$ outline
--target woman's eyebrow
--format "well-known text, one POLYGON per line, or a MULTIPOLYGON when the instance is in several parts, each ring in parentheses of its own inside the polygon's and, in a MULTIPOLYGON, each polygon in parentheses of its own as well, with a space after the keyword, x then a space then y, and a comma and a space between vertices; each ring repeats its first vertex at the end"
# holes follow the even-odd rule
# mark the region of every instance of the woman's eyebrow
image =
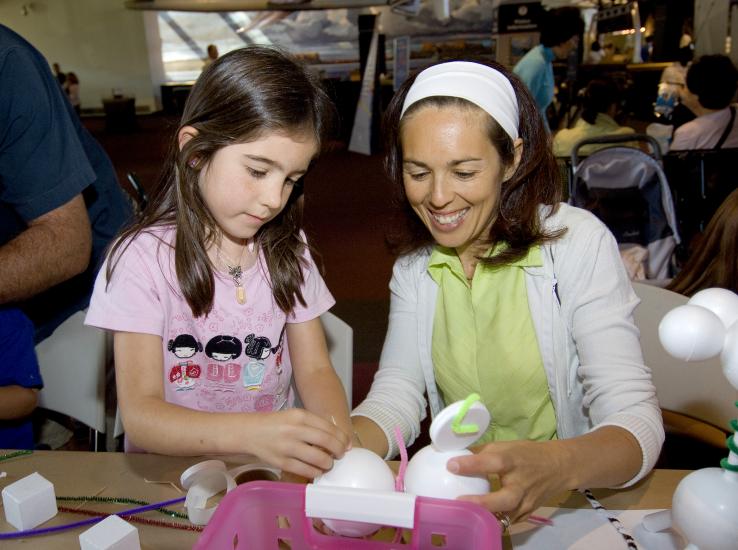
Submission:
MULTIPOLYGON (((469 157, 467 158, 458 159, 447 162, 447 165, 452 167, 457 166, 464 163, 471 162, 478 162, 484 160, 476 157, 469 157)), ((411 164, 420 167, 426 168, 429 166, 427 164, 417 160, 409 159, 403 159, 403 165, 407 164, 411 164)))

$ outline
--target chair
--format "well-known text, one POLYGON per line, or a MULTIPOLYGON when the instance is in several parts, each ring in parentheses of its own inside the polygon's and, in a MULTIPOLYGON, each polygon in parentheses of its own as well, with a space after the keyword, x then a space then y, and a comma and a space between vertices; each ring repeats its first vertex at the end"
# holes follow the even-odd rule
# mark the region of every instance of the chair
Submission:
POLYGON ((97 452, 98 440, 97 434, 106 432, 105 415, 105 376, 109 353, 108 339, 105 331, 84 325, 86 310, 75 313, 61 324, 49 337, 39 343, 35 348, 44 385, 39 395, 39 406, 71 417, 85 424, 95 431, 94 447, 97 452))
POLYGON ((694 236, 703 231, 717 209, 731 192, 735 189, 738 182, 735 177, 735 167, 738 160, 738 148, 723 148, 721 149, 670 151, 663 159, 664 167, 674 198, 679 231, 685 246, 689 245, 694 236))
POLYGON ((352 407, 353 361, 353 329, 345 322, 330 312, 326 312, 321 317, 322 322, 326 336, 331 362, 344 388, 350 410, 352 407))
POLYGON ((705 361, 688 363, 677 359, 668 354, 661 344, 658 334, 659 323, 666 313, 678 306, 686 304, 688 300, 686 296, 646 283, 633 282, 633 287, 641 302, 635 312, 635 323, 639 330, 645 362, 652 370, 652 374, 667 431, 671 431, 717 448, 720 456, 726 455, 725 440, 730 421, 737 414, 734 404, 738 399, 738 392, 725 379, 718 357, 705 361))
MULTIPOLYGON (((320 318, 324 328, 331 362, 344 388, 350 410, 352 406, 353 360, 353 330, 348 324, 330 312, 325 312, 320 318)), ((113 436, 117 437, 123 434, 124 430, 119 410, 116 414, 113 436)), ((296 395, 296 406, 303 406, 297 394, 296 395)))

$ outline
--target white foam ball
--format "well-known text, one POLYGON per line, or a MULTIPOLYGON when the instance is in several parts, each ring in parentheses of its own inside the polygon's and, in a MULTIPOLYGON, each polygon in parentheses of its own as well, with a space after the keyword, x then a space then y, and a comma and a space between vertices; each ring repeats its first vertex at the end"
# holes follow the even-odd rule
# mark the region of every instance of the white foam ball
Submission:
POLYGON ((720 357, 722 365, 723 373, 733 387, 738 390, 738 323, 734 323, 726 333, 723 349, 720 357))
MULTIPOLYGON (((364 448, 355 447, 345 453, 341 459, 334 461, 333 468, 314 480, 315 485, 352 488, 391 492, 395 490, 395 480, 393 472, 384 460, 378 455, 364 448)), ((337 533, 349 537, 362 537, 376 532, 381 526, 368 523, 343 520, 323 519, 325 525, 337 533)))
POLYGON ((738 294, 723 288, 708 288, 698 292, 688 301, 688 305, 694 305, 703 307, 715 313, 721 320, 726 329, 732 326, 738 318, 738 294))
POLYGON ((462 495, 478 495, 490 492, 490 485, 487 476, 471 476, 455 474, 449 471, 446 466, 449 459, 458 456, 472 455, 472 452, 466 449, 443 451, 437 450, 430 444, 417 452, 409 462, 405 475, 404 483, 406 492, 417 495, 438 498, 454 499, 462 495))
POLYGON ((720 318, 710 310, 700 306, 687 304, 676 308, 667 313, 659 324, 659 338, 666 351, 674 357, 686 361, 698 361, 705 360, 718 355, 722 349, 726 330, 720 318))

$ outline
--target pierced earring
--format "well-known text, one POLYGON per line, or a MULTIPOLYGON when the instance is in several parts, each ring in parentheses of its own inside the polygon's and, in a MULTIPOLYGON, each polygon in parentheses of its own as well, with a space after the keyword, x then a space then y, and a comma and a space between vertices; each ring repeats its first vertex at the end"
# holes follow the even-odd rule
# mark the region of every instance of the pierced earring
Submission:
POLYGON ((188 166, 193 169, 197 168, 198 160, 195 156, 188 161, 188 166))

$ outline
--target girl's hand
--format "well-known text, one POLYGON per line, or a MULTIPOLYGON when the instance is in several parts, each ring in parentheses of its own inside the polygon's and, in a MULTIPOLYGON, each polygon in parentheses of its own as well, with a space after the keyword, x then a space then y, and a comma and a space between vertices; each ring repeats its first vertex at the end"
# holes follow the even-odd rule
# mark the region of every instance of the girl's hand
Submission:
POLYGON ((315 478, 331 468, 335 459, 341 458, 350 445, 350 437, 331 422, 303 409, 295 408, 283 411, 255 415, 255 432, 250 432, 248 439, 254 442, 249 451, 267 463, 287 472, 311 479, 315 478))
POLYGON ((451 459, 447 465, 448 470, 457 474, 498 476, 500 483, 500 489, 485 495, 460 497, 460 499, 478 503, 493 512, 507 515, 511 522, 521 521, 551 498, 572 487, 568 485, 567 469, 570 465, 566 458, 565 447, 558 441, 538 442, 528 441, 493 442, 475 449, 475 454, 451 459))

